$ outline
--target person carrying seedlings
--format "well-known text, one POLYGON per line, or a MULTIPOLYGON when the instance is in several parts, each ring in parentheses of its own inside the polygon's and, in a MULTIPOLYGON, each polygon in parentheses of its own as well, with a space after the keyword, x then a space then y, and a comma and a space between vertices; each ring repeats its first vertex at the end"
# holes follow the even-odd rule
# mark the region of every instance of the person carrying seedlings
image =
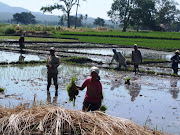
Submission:
POLYGON ((47 90, 49 93, 49 89, 51 85, 51 80, 53 79, 56 92, 55 93, 56 97, 58 94, 58 83, 57 81, 58 69, 57 69, 60 63, 59 56, 58 58, 55 54, 55 49, 56 48, 52 47, 50 49, 50 55, 47 60, 47 66, 46 64, 47 70, 47 79, 48 83, 47 86, 47 90))
POLYGON ((125 57, 120 53, 122 52, 117 52, 115 48, 112 49, 112 50, 114 54, 110 63, 111 64, 114 60, 119 64, 117 69, 119 69, 117 70, 121 69, 121 65, 123 65, 126 69, 127 67, 126 61, 125 57))
POLYGON ((102 98, 103 100, 102 91, 102 85, 100 81, 99 72, 99 68, 95 67, 92 67, 90 70, 91 73, 89 78, 87 78, 84 82, 81 87, 77 86, 76 85, 77 89, 82 90, 86 87, 87 87, 87 89, 84 100, 82 110, 85 111, 92 111, 99 110, 101 106, 102 98))
POLYGON ((171 58, 172 62, 172 67, 174 74, 178 74, 178 63, 180 62, 179 51, 180 50, 176 50, 175 53, 175 55, 171 58))
POLYGON ((142 56, 140 50, 138 50, 138 48, 137 44, 134 44, 134 51, 132 51, 132 62, 134 66, 134 71, 136 75, 136 72, 139 72, 139 65, 142 61, 142 56))
POLYGON ((24 36, 23 35, 19 38, 19 42, 20 52, 23 52, 23 48, 25 48, 24 43, 24 36))

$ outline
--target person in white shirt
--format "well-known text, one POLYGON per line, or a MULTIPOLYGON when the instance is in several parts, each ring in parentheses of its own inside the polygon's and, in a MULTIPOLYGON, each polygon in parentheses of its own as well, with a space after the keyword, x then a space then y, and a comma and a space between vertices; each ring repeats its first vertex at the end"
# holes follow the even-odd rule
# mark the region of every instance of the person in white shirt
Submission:
POLYGON ((112 49, 112 50, 114 54, 110 63, 110 64, 115 60, 119 65, 118 64, 118 69, 121 69, 121 65, 123 65, 126 69, 127 67, 126 61, 125 57, 120 53, 122 52, 117 52, 115 48, 112 49))
POLYGON ((52 47, 50 49, 50 55, 47 60, 47 66, 46 64, 47 70, 47 82, 48 80, 47 90, 49 93, 49 89, 51 85, 51 79, 53 79, 55 87, 56 92, 55 95, 58 95, 58 83, 57 81, 58 69, 57 69, 60 63, 59 57, 55 55, 55 49, 56 48, 52 47))

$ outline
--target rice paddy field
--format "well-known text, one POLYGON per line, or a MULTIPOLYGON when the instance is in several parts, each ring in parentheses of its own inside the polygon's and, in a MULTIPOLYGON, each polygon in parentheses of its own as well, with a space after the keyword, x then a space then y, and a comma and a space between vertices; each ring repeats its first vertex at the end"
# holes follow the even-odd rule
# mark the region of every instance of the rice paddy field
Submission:
POLYGON ((3 89, 0 94, 0 106, 1 104, 0 122, 5 122, 1 126, 0 133, 14 134, 57 134, 61 133, 76 134, 133 134, 171 134, 180 135, 180 131, 179 127, 180 123, 180 84, 179 75, 172 75, 171 62, 170 58, 174 55, 174 51, 180 48, 178 34, 168 33, 155 33, 137 33, 140 35, 135 35, 131 32, 127 35, 124 33, 120 36, 140 36, 141 38, 116 37, 123 33, 115 32, 100 33, 87 32, 85 37, 79 32, 60 33, 56 32, 57 40, 46 38, 41 38, 37 39, 33 37, 28 37, 23 54, 19 53, 18 37, 0 36, 0 54, 1 58, 0 63, 0 87, 3 89), (96 66, 100 68, 100 76, 103 89, 104 100, 102 104, 108 108, 105 112, 93 113, 85 113, 81 111, 86 90, 80 91, 75 101, 75 107, 71 101, 70 103, 66 85, 71 82, 72 77, 76 77, 76 85, 80 86, 83 82, 90 74, 90 70, 91 66, 96 66), (50 93, 47 92, 47 77, 46 60, 49 54, 49 49, 53 45, 56 49, 56 55, 60 57, 61 63, 58 69, 58 83, 59 85, 58 96, 55 96, 55 89, 53 85, 50 88, 50 93), (137 43, 142 54, 143 58, 143 62, 140 66, 140 72, 136 75, 132 70, 133 66, 130 61, 134 43, 137 43), (112 48, 115 48, 125 56, 128 63, 128 70, 116 70, 117 63, 109 64, 113 56, 112 48), (24 56, 24 63, 18 61, 21 54, 24 56), (128 77, 130 80, 130 84, 124 84, 128 77), (54 122, 49 125, 49 121, 56 122, 56 127, 54 122), (28 124, 23 126, 23 121, 28 124), (10 124, 6 122, 12 120, 10 124), (63 124, 57 124, 62 122, 63 117, 63 124), (152 130, 146 130, 146 127, 152 130), (64 125, 65 128, 59 126, 64 125), (154 38, 153 40, 148 38, 154 38))

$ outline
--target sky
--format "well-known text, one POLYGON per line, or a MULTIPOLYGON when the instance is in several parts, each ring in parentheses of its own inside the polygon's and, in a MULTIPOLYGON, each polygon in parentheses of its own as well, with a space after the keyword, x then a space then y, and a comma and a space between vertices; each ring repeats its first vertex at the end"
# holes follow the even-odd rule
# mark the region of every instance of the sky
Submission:
MULTIPOLYGON (((107 13, 110 9, 113 2, 113 0, 85 0, 87 1, 80 0, 80 8, 79 6, 78 14, 83 14, 83 15, 87 14, 89 18, 90 17, 96 18, 98 17, 109 20, 110 19, 107 15, 107 13)), ((2 2, 9 5, 9 6, 18 7, 22 7, 31 11, 42 12, 40 9, 42 6, 46 6, 51 5, 57 2, 59 0, 0 0, 0 2, 2 2)), ((51 14, 54 15, 62 15, 63 13, 62 11, 58 10, 55 11, 51 14)), ((71 15, 75 15, 76 11, 76 7, 75 5, 71 11, 71 15)), ((180 9, 180 0, 174 0, 179 3, 178 9, 180 9)))
MULTIPOLYGON (((107 15, 107 11, 109 11, 113 2, 113 0, 85 0, 87 1, 80 0, 80 8, 79 6, 78 14, 83 14, 83 15, 87 14, 89 18, 90 17, 96 18, 99 17, 105 19, 110 19, 107 15)), ((2 2, 10 6, 15 7, 22 7, 31 11, 34 11, 43 12, 39 10, 42 6, 46 6, 51 5, 57 2, 59 0, 0 0, 0 2, 2 2)), ((63 14, 62 11, 58 10, 57 10, 52 13, 54 15, 61 15, 63 14)), ((71 12, 71 15, 75 15, 76 11, 76 6, 74 6, 71 12)))

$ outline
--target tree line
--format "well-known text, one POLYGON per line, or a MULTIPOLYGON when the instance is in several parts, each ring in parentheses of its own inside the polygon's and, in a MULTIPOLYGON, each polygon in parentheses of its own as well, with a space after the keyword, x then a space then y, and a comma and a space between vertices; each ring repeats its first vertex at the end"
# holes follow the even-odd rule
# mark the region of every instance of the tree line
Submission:
POLYGON ((164 30, 164 31, 168 30, 175 31, 179 31, 180 23, 180 12, 177 8, 176 6, 178 5, 175 1, 171 0, 114 0, 111 6, 111 9, 107 13, 113 22, 118 22, 122 25, 123 29, 122 31, 126 31, 127 27, 132 27, 137 29, 137 32, 140 28, 157 31, 164 30))
MULTIPOLYGON (((126 31, 126 29, 130 27, 131 28, 135 29, 138 31, 140 29, 144 29, 156 31, 164 30, 165 31, 179 31, 180 29, 180 12, 177 8, 176 6, 179 5, 173 0, 113 0, 113 4, 112 2, 111 8, 107 13, 107 14, 111 19, 111 20, 114 24, 122 26, 122 31, 126 31)), ((87 20, 87 14, 83 17, 81 14, 78 18, 77 16, 78 8, 80 5, 80 0, 59 0, 58 2, 52 5, 43 7, 42 6, 40 10, 44 12, 51 12, 56 9, 61 10, 64 14, 65 15, 61 16, 60 17, 59 25, 67 25, 68 28, 73 25, 78 26, 76 27, 81 27, 83 18, 87 20), (76 9, 76 16, 71 16, 70 13, 73 6, 77 6, 76 9)), ((24 13, 18 14, 18 13, 14 15, 13 14, 13 19, 17 22, 21 20, 21 23, 26 24, 28 20, 32 24, 36 23, 35 17, 30 13, 27 13, 25 16, 24 13), (23 18, 26 17, 26 19, 23 18)), ((99 17, 94 20, 94 25, 103 26, 105 25, 105 20, 99 17)))

